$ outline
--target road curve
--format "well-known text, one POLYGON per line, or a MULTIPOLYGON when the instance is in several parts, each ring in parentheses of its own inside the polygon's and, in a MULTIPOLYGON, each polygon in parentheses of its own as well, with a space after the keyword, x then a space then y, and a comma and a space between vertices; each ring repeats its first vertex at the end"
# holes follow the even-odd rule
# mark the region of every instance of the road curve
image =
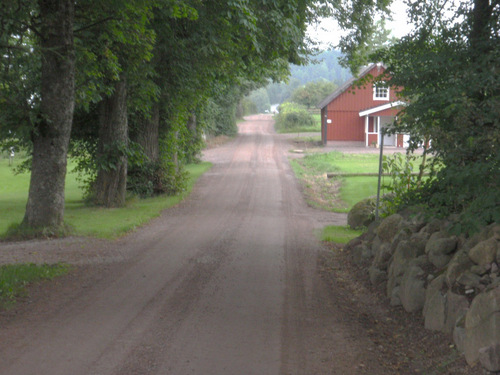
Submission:
POLYGON ((288 144, 283 136, 273 134, 271 116, 255 116, 240 124, 239 136, 224 146, 206 151, 204 157, 214 163, 214 167, 200 179, 193 193, 186 201, 135 233, 109 245, 123 256, 121 261, 99 268, 103 272, 90 278, 88 283, 62 296, 47 296, 47 300, 36 305, 39 310, 27 312, 20 318, 0 320, 0 375, 64 375, 201 374, 205 375, 326 374, 352 374, 357 350, 350 335, 333 315, 317 273, 317 255, 321 248, 313 234, 313 229, 330 223, 345 224, 345 216, 316 211, 305 204, 287 160, 288 144))

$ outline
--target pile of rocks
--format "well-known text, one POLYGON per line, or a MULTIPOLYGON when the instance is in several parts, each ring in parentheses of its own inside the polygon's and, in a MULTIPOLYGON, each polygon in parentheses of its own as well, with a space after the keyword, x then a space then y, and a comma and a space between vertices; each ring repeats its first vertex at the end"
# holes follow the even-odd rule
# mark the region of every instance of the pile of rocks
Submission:
POLYGON ((458 349, 463 352, 468 363, 472 366, 478 362, 489 371, 500 371, 500 224, 493 224, 487 227, 480 233, 469 238, 448 234, 446 221, 434 220, 426 224, 421 218, 408 215, 394 214, 381 221, 370 224, 367 232, 347 245, 355 261, 369 265, 368 270, 372 284, 385 287, 391 305, 401 305, 408 312, 422 311, 425 319, 425 328, 451 334, 458 349))

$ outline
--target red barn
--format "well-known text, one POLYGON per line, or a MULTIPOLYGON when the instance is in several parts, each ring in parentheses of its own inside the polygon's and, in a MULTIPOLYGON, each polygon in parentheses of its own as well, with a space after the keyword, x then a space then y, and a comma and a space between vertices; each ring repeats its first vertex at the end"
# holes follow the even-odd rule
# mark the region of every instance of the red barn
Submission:
MULTIPOLYGON (((325 145, 329 141, 350 141, 363 142, 365 146, 380 144, 380 136, 381 128, 391 126, 403 102, 397 100, 396 94, 393 88, 381 85, 369 84, 364 87, 354 87, 353 85, 356 80, 369 74, 375 78, 385 71, 385 67, 381 64, 372 64, 363 69, 357 78, 352 78, 325 99, 318 105, 321 109, 322 141, 325 145)), ((384 145, 403 147, 407 137, 397 133, 397 135, 385 135, 384 140, 384 145)))

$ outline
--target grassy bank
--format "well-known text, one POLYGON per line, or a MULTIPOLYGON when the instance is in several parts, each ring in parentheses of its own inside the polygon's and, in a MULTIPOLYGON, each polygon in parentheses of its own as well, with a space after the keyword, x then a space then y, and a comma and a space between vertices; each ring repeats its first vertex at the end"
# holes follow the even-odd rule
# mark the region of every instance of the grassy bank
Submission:
POLYGON ((305 133, 310 133, 315 132, 320 133, 321 131, 321 125, 316 124, 311 126, 294 127, 288 128, 276 129, 276 132, 280 134, 289 134, 298 133, 296 134, 305 133))
POLYGON ((326 173, 347 173, 374 172, 378 171, 378 156, 371 154, 343 154, 339 152, 331 152, 329 153, 320 153, 307 155, 301 159, 292 160, 291 164, 296 175, 302 182, 308 203, 315 207, 328 210, 335 212, 348 212, 351 207, 359 201, 365 198, 376 194, 377 177, 357 177, 326 179, 326 173))
POLYGON ((50 280, 56 277, 66 274, 70 270, 70 266, 62 264, 48 265, 22 264, 18 264, 14 265, 6 265, 0 266, 0 308, 5 308, 13 305, 18 297, 23 296, 26 292, 26 287, 33 283, 43 280, 50 280))
MULTIPOLYGON (((302 182, 304 186, 307 200, 312 206, 336 212, 348 212, 352 206, 361 200, 370 196, 376 195, 378 177, 339 177, 327 179, 325 173, 378 173, 379 154, 345 154, 338 152, 329 153, 318 153, 307 155, 301 159, 292 160, 292 166, 296 175, 302 182)), ((389 179, 385 177, 383 182, 389 183, 389 179)))
MULTIPOLYGON (((79 188, 79 184, 74 173, 67 173, 65 196, 66 200, 65 211, 65 222, 74 229, 75 235, 90 236, 102 238, 114 238, 144 224, 161 213, 161 211, 178 203, 189 193, 198 178, 211 167, 210 162, 186 166, 190 176, 187 189, 182 194, 175 196, 162 196, 145 199, 132 198, 128 200, 126 207, 115 209, 108 209, 86 206, 82 198, 82 192, 79 188)), ((0 159, 0 202, 0 234, 5 233, 9 227, 22 221, 28 196, 29 180, 29 174, 14 175, 7 159, 0 159)), ((20 162, 16 161, 14 166, 20 162)))
POLYGON ((359 230, 354 230, 344 226, 326 226, 321 230, 319 238, 323 241, 344 244, 348 243, 351 240, 361 235, 363 231, 359 230))

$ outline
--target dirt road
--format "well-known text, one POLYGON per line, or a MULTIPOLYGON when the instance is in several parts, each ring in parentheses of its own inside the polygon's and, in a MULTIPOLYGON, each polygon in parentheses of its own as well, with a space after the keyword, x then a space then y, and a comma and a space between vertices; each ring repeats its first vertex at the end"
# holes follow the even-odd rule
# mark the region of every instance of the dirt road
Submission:
MULTIPOLYGON (((256 116, 240 125, 240 135, 228 144, 205 152, 205 158, 215 165, 200 181, 190 198, 134 234, 111 243, 100 241, 53 242, 31 245, 43 249, 54 246, 61 258, 82 265, 74 274, 53 283, 35 293, 37 297, 0 316, 0 375, 64 375, 201 374, 205 375, 336 374, 379 373, 376 354, 370 359, 371 341, 342 323, 348 318, 339 312, 318 272, 318 255, 323 251, 312 233, 314 229, 330 223, 345 224, 345 216, 316 211, 305 204, 287 161, 289 145, 283 137, 273 134, 270 116, 256 116), (85 258, 85 249, 94 256, 85 258)), ((12 250, 14 245, 4 246, 4 254, 12 250)), ((33 251, 20 246, 20 250, 34 255, 33 251)))

